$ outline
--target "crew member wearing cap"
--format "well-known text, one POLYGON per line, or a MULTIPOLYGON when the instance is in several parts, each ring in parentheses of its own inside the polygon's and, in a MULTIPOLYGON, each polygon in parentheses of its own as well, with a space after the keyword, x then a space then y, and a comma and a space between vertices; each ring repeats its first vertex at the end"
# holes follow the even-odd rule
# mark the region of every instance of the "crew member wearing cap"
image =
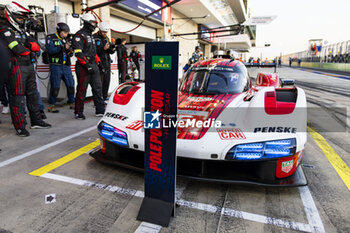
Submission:
POLYGON ((104 113, 105 109, 104 103, 102 95, 102 88, 99 70, 105 73, 103 65, 97 53, 95 42, 92 32, 96 29, 98 23, 95 17, 90 13, 84 13, 81 18, 84 24, 83 28, 78 31, 74 36, 72 41, 72 45, 74 50, 75 55, 77 58, 76 67, 76 71, 78 83, 75 104, 75 118, 83 120, 85 119, 84 110, 84 102, 86 94, 87 86, 89 83, 92 89, 94 104, 96 108, 95 113, 97 117, 102 117, 104 113))
POLYGON ((192 54, 192 58, 191 59, 192 63, 194 63, 200 60, 200 59, 203 55, 201 52, 201 48, 200 46, 196 46, 195 48, 195 52, 192 54))
POLYGON ((46 41, 46 49, 49 56, 50 70, 50 82, 51 86, 50 91, 48 112, 56 113, 60 112, 58 111, 55 106, 61 83, 62 78, 67 88, 68 103, 73 110, 74 104, 74 81, 70 67, 71 65, 70 57, 73 56, 73 53, 70 42, 67 41, 67 37, 70 31, 70 29, 68 25, 64 23, 58 23, 56 29, 56 33, 47 36, 46 41))
POLYGON ((108 91, 110 83, 111 69, 111 61, 110 54, 116 53, 115 52, 115 46, 114 44, 110 42, 110 40, 107 35, 110 29, 109 25, 105 22, 101 22, 99 25, 99 32, 97 32, 94 36, 95 41, 97 50, 97 53, 101 60, 102 64, 104 68, 104 72, 100 71, 101 78, 102 84, 102 96, 105 101, 108 97, 108 91))

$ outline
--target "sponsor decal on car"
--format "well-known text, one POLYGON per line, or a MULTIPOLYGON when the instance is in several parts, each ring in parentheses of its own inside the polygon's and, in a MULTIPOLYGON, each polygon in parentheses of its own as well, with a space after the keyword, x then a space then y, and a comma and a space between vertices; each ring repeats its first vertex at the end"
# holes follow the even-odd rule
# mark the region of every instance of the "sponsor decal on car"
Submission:
POLYGON ((206 117, 208 116, 208 112, 204 111, 187 110, 178 110, 178 116, 179 118, 183 118, 189 116, 193 117, 194 116, 201 116, 206 117))
POLYGON ((229 126, 234 127, 237 125, 234 123, 222 123, 221 125, 222 127, 229 126))
POLYGON ((217 129, 217 131, 219 135, 222 140, 242 139, 246 139, 245 135, 244 134, 241 129, 237 128, 229 128, 225 129, 221 128, 219 129, 217 129))
POLYGON ((135 121, 127 125, 126 128, 129 129, 137 131, 137 130, 141 129, 143 125, 143 121, 141 120, 137 120, 139 121, 135 121))
POLYGON ((281 170, 286 173, 288 173, 292 170, 293 166, 293 159, 291 160, 287 160, 289 161, 282 162, 281 170))
POLYGON ((125 116, 122 116, 124 115, 108 112, 105 114, 105 118, 106 117, 112 118, 124 121, 129 118, 125 116))
POLYGON ((256 127, 258 128, 254 128, 254 133, 295 133, 297 132, 297 128, 289 127, 256 127))
POLYGON ((202 97, 190 96, 186 99, 188 100, 197 102, 204 101, 211 101, 214 99, 211 97, 202 97))

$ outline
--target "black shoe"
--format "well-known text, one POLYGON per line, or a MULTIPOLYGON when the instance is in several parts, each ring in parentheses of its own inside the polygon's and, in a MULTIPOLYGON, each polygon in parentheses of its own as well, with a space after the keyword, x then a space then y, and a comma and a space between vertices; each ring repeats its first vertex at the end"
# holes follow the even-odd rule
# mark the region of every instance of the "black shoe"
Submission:
POLYGON ((75 114, 75 119, 84 120, 86 119, 85 115, 82 113, 78 113, 80 114, 75 114))
POLYGON ((47 118, 44 111, 42 110, 40 110, 40 115, 41 119, 47 119, 47 118))
POLYGON ((16 131, 17 135, 21 137, 25 137, 30 136, 30 133, 25 129, 16 129, 16 131))
POLYGON ((31 129, 44 129, 51 128, 51 125, 43 121, 41 121, 41 122, 33 124, 32 123, 31 129))

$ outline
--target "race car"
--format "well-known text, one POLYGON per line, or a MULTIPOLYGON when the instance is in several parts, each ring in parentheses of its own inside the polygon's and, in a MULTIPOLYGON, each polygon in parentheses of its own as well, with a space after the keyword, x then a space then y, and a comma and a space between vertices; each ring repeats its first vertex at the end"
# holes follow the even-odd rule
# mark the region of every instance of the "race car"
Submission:
MULTIPOLYGON (((307 140, 306 131, 306 99, 304 91, 300 88, 294 86, 293 80, 282 81, 277 73, 259 73, 254 86, 244 63, 233 59, 208 59, 194 64, 184 75, 180 82, 178 93, 178 120, 184 123, 177 126, 177 175, 189 177, 194 179, 221 182, 254 184, 272 186, 291 186, 306 185, 307 182, 300 164, 304 154, 304 148, 307 140)), ((101 147, 90 153, 94 158, 104 163, 111 164, 142 171, 144 167, 144 144, 143 111, 145 104, 145 83, 129 82, 119 85, 111 96, 104 116, 98 124, 98 131, 101 142, 101 147)))

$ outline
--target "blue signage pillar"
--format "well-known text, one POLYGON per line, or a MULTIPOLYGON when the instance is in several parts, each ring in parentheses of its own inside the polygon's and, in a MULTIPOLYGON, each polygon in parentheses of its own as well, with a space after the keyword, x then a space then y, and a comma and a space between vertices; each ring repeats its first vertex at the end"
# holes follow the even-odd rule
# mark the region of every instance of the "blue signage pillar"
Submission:
POLYGON ((178 42, 150 42, 145 44, 145 107, 144 118, 145 140, 145 173, 144 177, 145 187, 145 195, 137 219, 143 221, 168 227, 171 217, 175 212, 176 165, 176 141, 177 133, 176 129, 169 121, 176 122, 178 95, 178 68, 179 46, 178 42), (163 122, 169 122, 164 125, 163 122))

